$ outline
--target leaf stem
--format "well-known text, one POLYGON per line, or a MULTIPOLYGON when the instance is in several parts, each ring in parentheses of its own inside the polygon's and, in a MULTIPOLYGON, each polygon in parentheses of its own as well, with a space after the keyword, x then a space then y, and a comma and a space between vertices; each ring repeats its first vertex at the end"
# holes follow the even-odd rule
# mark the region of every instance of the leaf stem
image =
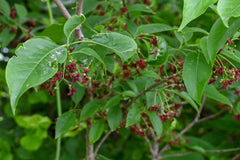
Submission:
POLYGON ((51 7, 50 2, 50 0, 47 0, 46 2, 48 10, 49 17, 50 21, 50 24, 53 24, 53 16, 51 7))
MULTIPOLYGON (((60 86, 58 81, 55 83, 57 83, 56 86, 57 86, 56 91, 57 104, 57 108, 58 116, 59 118, 62 114, 61 100, 60 91, 60 86)), ((56 154, 56 160, 59 160, 60 158, 61 144, 61 137, 60 135, 58 139, 57 139, 56 154)))

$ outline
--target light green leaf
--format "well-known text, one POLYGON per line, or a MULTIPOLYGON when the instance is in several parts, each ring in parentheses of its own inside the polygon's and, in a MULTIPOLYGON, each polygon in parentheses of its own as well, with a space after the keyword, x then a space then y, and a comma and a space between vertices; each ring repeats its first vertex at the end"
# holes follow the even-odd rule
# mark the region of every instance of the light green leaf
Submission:
POLYGON ((132 6, 128 8, 128 11, 131 12, 138 11, 142 12, 151 13, 153 12, 151 8, 143 4, 132 4, 134 5, 130 5, 132 6))
POLYGON ((101 136, 103 132, 104 128, 104 122, 103 120, 99 120, 94 123, 93 124, 90 129, 89 136, 89 138, 90 144, 94 144, 101 136))
POLYGON ((0 0, 0 10, 2 10, 5 15, 5 16, 10 17, 10 7, 6 0, 0 0))
POLYGON ((130 90, 129 90, 122 92, 122 96, 125 97, 135 97, 136 95, 136 93, 130 90))
POLYGON ((201 100, 203 92, 204 89, 211 75, 211 71, 212 71, 211 67, 206 61, 203 55, 204 54, 197 53, 199 54, 193 53, 189 53, 185 59, 183 69, 183 77, 184 83, 189 94, 200 106, 201 104, 201 100))
POLYGON ((157 114, 156 112, 150 111, 149 110, 148 115, 149 117, 154 129, 156 133, 158 138, 160 138, 162 133, 163 128, 161 119, 160 118, 157 114))
POLYGON ((179 31, 183 29, 187 24, 193 20, 198 17, 205 12, 208 7, 218 1, 216 0, 184 0, 183 15, 183 19, 181 24, 179 28, 179 31))
POLYGON ((84 105, 83 110, 82 108, 80 119, 83 120, 84 120, 92 116, 96 113, 102 108, 103 104, 102 105, 102 100, 97 99, 93 99, 93 100, 84 105))
POLYGON ((240 51, 235 49, 236 48, 227 47, 232 49, 230 50, 229 50, 226 48, 224 48, 222 52, 220 54, 225 56, 226 57, 230 60, 234 61, 238 63, 240 63, 240 51), (235 52, 232 51, 235 50, 235 52))
POLYGON ((182 92, 175 90, 170 90, 173 92, 180 96, 180 97, 184 99, 198 112, 199 112, 198 107, 196 103, 195 104, 194 100, 188 95, 189 94, 183 91, 182 92))
POLYGON ((74 50, 74 52, 72 52, 73 56, 76 57, 79 55, 77 54, 84 54, 90 56, 92 56, 98 60, 105 66, 105 64, 101 57, 99 56, 97 52, 94 52, 96 51, 90 48, 86 47, 84 48, 79 49, 81 50, 74 50))
POLYGON ((67 111, 69 112, 66 112, 59 117, 57 119, 55 134, 55 139, 56 139, 69 129, 74 123, 76 119, 76 118, 75 114, 71 111, 67 111))
POLYGON ((222 23, 221 19, 219 19, 215 22, 210 31, 210 33, 208 39, 208 45, 207 43, 208 49, 208 56, 209 54, 211 64, 213 65, 214 62, 216 57, 217 52, 223 47, 229 37, 233 36, 235 33, 240 27, 240 20, 239 18, 235 18, 231 21, 230 22, 230 27, 228 28, 222 23))
POLYGON ((125 35, 123 35, 119 33, 112 32, 110 33, 101 33, 96 35, 91 39, 86 39, 83 41, 81 42, 92 43, 97 44, 105 47, 110 49, 116 53, 122 60, 123 61, 125 61, 131 57, 136 53, 137 45, 135 41, 131 38, 125 35))
POLYGON ((47 80, 53 76, 57 72, 58 68, 58 63, 63 63, 65 60, 67 55, 67 51, 65 47, 58 45, 47 39, 39 38, 33 38, 24 43, 23 46, 19 47, 16 51, 17 57, 12 57, 9 61, 6 68, 6 80, 9 88, 11 104, 12 109, 14 114, 15 112, 18 101, 22 94, 32 87, 39 85, 47 80))
POLYGON ((122 119, 122 112, 121 108, 117 105, 114 105, 116 106, 110 108, 107 114, 107 119, 109 126, 111 129, 112 130, 114 130, 119 127, 120 124, 122 119))
POLYGON ((34 151, 38 150, 42 143, 43 139, 34 134, 28 134, 26 135, 20 139, 20 144, 26 149, 30 151, 34 151))
POLYGON ((204 94, 208 97, 224 104, 226 104, 232 107, 233 107, 232 104, 228 98, 222 94, 212 85, 207 85, 204 91, 204 94))
POLYGON ((134 105, 133 105, 128 112, 126 122, 126 127, 128 127, 135 124, 136 123, 140 120, 141 116, 141 110, 136 107, 138 106, 134 105))
POLYGON ((208 49, 207 45, 208 41, 208 37, 206 35, 204 38, 203 36, 200 40, 200 48, 201 48, 205 58, 208 63, 210 62, 210 58, 208 53, 208 49))
POLYGON ((223 22, 226 27, 230 27, 228 26, 228 22, 229 18, 233 16, 234 17, 239 17, 240 15, 240 1, 238 0, 220 0, 218 1, 217 10, 223 22))
POLYGON ((149 34, 161 32, 165 31, 169 31, 177 29, 176 27, 172 27, 168 25, 164 24, 160 24, 156 23, 158 24, 148 24, 140 25, 137 29, 136 33, 135 33, 134 37, 136 37, 142 34, 149 34))
POLYGON ((84 22, 85 18, 84 16, 79 16, 75 15, 73 16, 67 20, 64 26, 64 33, 67 38, 68 39, 69 39, 73 31, 80 25, 84 22))
POLYGON ((20 21, 24 20, 24 19, 27 15, 28 13, 26 8, 24 8, 26 7, 20 4, 14 4, 14 5, 16 9, 16 11, 20 21))

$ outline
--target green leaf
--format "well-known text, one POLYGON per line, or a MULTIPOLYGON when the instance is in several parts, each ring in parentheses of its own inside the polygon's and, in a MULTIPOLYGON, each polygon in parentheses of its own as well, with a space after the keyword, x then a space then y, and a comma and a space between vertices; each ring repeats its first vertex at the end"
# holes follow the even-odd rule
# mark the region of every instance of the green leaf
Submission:
POLYGON ((207 45, 208 41, 208 37, 206 35, 204 38, 203 36, 200 40, 200 48, 201 48, 205 58, 208 63, 210 62, 210 58, 208 53, 208 49, 207 45))
POLYGON ((26 135, 20 139, 20 144, 26 149, 30 151, 34 151, 38 150, 42 143, 43 139, 34 134, 28 134, 26 135))
POLYGON ((145 62, 148 64, 155 66, 160 66, 164 64, 165 64, 168 59, 169 55, 168 49, 168 45, 165 39, 161 37, 158 37, 158 48, 161 50, 157 53, 152 55, 151 54, 149 60, 145 62))
POLYGON ((204 89, 211 75, 211 67, 206 61, 203 55, 204 54, 197 53, 199 54, 193 53, 189 53, 185 59, 183 69, 183 77, 184 83, 189 94, 200 106, 201 104, 201 100, 203 92, 204 89))
POLYGON ((89 138, 90 144, 94 144, 101 136, 103 132, 104 128, 104 121, 102 120, 98 120, 98 122, 97 120, 95 124, 94 122, 90 129, 89 136, 89 138))
POLYGON ((151 13, 153 12, 151 8, 143 4, 132 4, 134 5, 130 5, 132 6, 128 8, 128 11, 131 12, 138 11, 142 12, 151 13))
POLYGON ((137 29, 136 33, 135 33, 134 37, 136 37, 142 34, 149 34, 161 32, 165 31, 169 31, 177 29, 176 27, 172 27, 168 25, 164 24, 160 24, 156 23, 157 24, 148 24, 140 25, 137 29))
POLYGON ((14 4, 17 14, 19 18, 20 22, 23 21, 25 17, 26 17, 28 13, 26 8, 24 8, 26 7, 20 4, 14 4))
POLYGON ((117 105, 114 105, 116 106, 110 108, 107 114, 107 119, 109 126, 111 129, 112 130, 114 130, 119 127, 120 124, 122 119, 122 112, 121 108, 117 105))
POLYGON ((92 43, 97 44, 105 47, 110 49, 116 53, 122 60, 123 61, 125 61, 131 57, 136 53, 137 45, 135 41, 131 38, 125 35, 123 35, 119 33, 112 32, 110 33, 101 33, 96 35, 91 39, 86 39, 83 41, 81 42, 92 43))
POLYGON ((76 119, 75 113, 71 112, 73 111, 70 111, 66 112, 59 117, 57 119, 55 134, 55 139, 57 139, 59 137, 71 127, 72 127, 72 126, 74 123, 76 119))
POLYGON ((52 24, 49 26, 44 30, 42 30, 44 31, 40 33, 40 36, 46 36, 50 38, 52 40, 57 43, 61 42, 65 37, 63 30, 63 25, 59 24, 52 24))
POLYGON ((12 57, 9 61, 6 68, 6 80, 9 88, 11 104, 12 109, 14 114, 15 112, 18 101, 22 94, 32 87, 39 85, 47 80, 53 76, 54 76, 58 69, 58 63, 63 63, 65 60, 67 55, 67 51, 65 47, 58 45, 47 39, 39 38, 33 38, 24 43, 23 46, 19 47, 16 51, 17 57, 12 57))
POLYGON ((185 100, 198 112, 199 112, 197 104, 193 101, 193 99, 188 95, 189 94, 183 91, 182 92, 175 90, 170 90, 175 93, 185 100))
POLYGON ((69 39, 73 31, 84 22, 85 18, 86 17, 82 16, 73 15, 72 17, 67 20, 64 26, 64 33, 67 38, 68 39, 69 39))
POLYGON ((207 85, 204 91, 204 94, 208 97, 224 104, 226 104, 232 107, 233 107, 232 104, 228 98, 222 94, 212 85, 207 85))
POLYGON ((73 88, 74 88, 78 90, 73 94, 72 98, 73 102, 77 105, 82 99, 85 93, 85 88, 83 87, 78 83, 73 83, 73 88))
POLYGON ((228 25, 228 21, 232 16, 235 17, 239 17, 240 15, 240 1, 238 0, 220 0, 218 1, 217 10, 223 22, 226 27, 230 27, 228 25))
POLYGON ((78 54, 84 54, 90 56, 92 56, 98 60, 105 66, 105 64, 101 57, 97 54, 99 53, 94 52, 96 51, 90 48, 86 47, 84 48, 79 49, 81 50, 73 50, 75 51, 71 53, 74 55, 72 56, 77 57, 78 54))
POLYGON ((125 97, 135 97, 136 95, 136 93, 130 90, 129 90, 122 92, 122 96, 125 97))
POLYGON ((4 29, 1 33, 0 36, 5 38, 1 38, 1 48, 4 48, 8 46, 11 41, 15 38, 16 34, 16 33, 17 32, 13 33, 8 32, 10 31, 10 28, 7 27, 5 28, 4 29))
POLYGON ((224 48, 222 52, 220 54, 225 56, 226 57, 230 60, 234 61, 238 63, 240 63, 240 51, 235 49, 234 47, 234 49, 230 47, 226 48, 224 48), (228 50, 228 48, 231 48, 231 50, 228 50), (235 52, 232 51, 235 50, 235 52))
POLYGON ((103 109, 104 110, 105 110, 112 107, 117 104, 121 101, 122 97, 121 95, 118 95, 113 97, 109 100, 108 100, 103 109))
POLYGON ((138 109, 136 105, 133 105, 129 110, 127 116, 126 123, 126 127, 128 127, 132 125, 133 125, 139 121, 141 117, 141 113, 140 109, 138 109))
POLYGON ((0 0, 0 10, 2 10, 5 15, 5 16, 10 17, 10 7, 6 0, 0 0))
POLYGON ((160 79, 160 77, 156 72, 149 70, 148 71, 144 71, 142 74, 142 76, 156 79, 160 79))
POLYGON ((210 31, 210 33, 208 39, 208 56, 209 54, 211 64, 213 65, 214 62, 216 57, 217 52, 223 47, 229 37, 233 36, 235 33, 240 27, 240 20, 239 18, 235 18, 231 21, 230 22, 230 27, 228 28, 222 23, 221 19, 219 19, 215 22, 210 31))
POLYGON ((93 99, 93 100, 84 105, 84 106, 81 112, 80 118, 81 120, 85 120, 90 117, 94 115, 96 113, 102 108, 103 104, 102 105, 102 100, 97 99, 93 99))
POLYGON ((162 133, 163 128, 161 119, 160 118, 157 114, 156 112, 150 111, 147 113, 149 117, 154 129, 156 133, 158 138, 160 138, 162 133))
POLYGON ((179 28, 179 31, 183 29, 187 24, 193 20, 198 17, 205 12, 208 7, 218 1, 216 0, 184 0, 183 15, 183 19, 181 24, 179 28))

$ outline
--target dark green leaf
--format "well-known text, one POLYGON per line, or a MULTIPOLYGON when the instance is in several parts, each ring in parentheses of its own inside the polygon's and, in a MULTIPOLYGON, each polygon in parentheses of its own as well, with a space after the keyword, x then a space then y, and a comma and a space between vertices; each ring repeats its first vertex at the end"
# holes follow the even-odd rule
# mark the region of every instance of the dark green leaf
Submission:
POLYGON ((102 100, 97 99, 93 99, 93 100, 84 105, 83 110, 82 108, 80 119, 83 120, 84 120, 92 116, 96 113, 103 107, 102 100))
POLYGON ((90 129, 89 136, 89 138, 90 144, 94 144, 101 136, 103 132, 104 128, 104 122, 103 120, 99 120, 94 123, 93 124, 90 129))
POLYGON ((134 5, 130 5, 132 6, 128 8, 128 11, 131 12, 138 11, 142 12, 151 13, 153 12, 151 8, 143 4, 132 4, 134 5))
POLYGON ((158 79, 160 79, 160 76, 155 72, 150 70, 148 71, 144 71, 142 74, 142 76, 153 78, 158 79))
POLYGON ((208 53, 208 49, 207 45, 208 41, 208 37, 206 36, 200 39, 200 46, 202 50, 206 60, 209 64, 210 61, 210 58, 208 53))
POLYGON ((81 101, 85 93, 85 88, 81 86, 81 85, 77 83, 73 83, 73 88, 74 88, 78 90, 73 94, 72 99, 76 105, 81 101))
POLYGON ((101 57, 99 56, 97 52, 94 52, 96 51, 90 48, 86 47, 84 48, 79 49, 81 50, 74 50, 74 52, 72 52, 73 56, 76 57, 79 55, 77 54, 83 54, 94 57, 98 60, 105 66, 105 64, 101 57))
POLYGON ((65 47, 56 44, 49 40, 40 38, 33 38, 24 43, 23 46, 19 47, 16 52, 17 57, 13 57, 10 59, 6 68, 6 78, 9 89, 11 102, 11 106, 14 114, 15 112, 16 106, 21 95, 30 88, 39 85, 47 80, 53 76, 57 72, 58 68, 58 63, 63 63, 65 60, 67 55, 67 51, 65 47))
POLYGON ((177 29, 176 27, 172 27, 168 25, 164 24, 143 24, 145 25, 140 25, 137 29, 136 33, 135 33, 134 37, 136 37, 142 34, 148 34, 161 32, 165 31, 169 31, 177 29))
POLYGON ((122 97, 121 95, 118 95, 113 97, 109 100, 108 100, 103 109, 104 110, 112 107, 117 104, 121 101, 122 97))
POLYGON ((0 0, 0 10, 2 10, 5 15, 5 16, 9 17, 10 15, 10 7, 6 0, 0 0))
POLYGON ((232 104, 228 98, 222 94, 212 85, 207 85, 204 91, 204 94, 208 97, 224 104, 226 104, 232 107, 232 104))
POLYGON ((75 113, 74 113, 71 111, 67 112, 66 112, 59 117, 57 119, 55 134, 55 137, 56 139, 69 129, 74 123, 76 119, 75 113))
POLYGON ((59 24, 53 24, 51 25, 44 30, 40 35, 41 36, 46 36, 53 40, 54 42, 58 43, 62 41, 65 37, 63 30, 63 25, 59 24))
POLYGON ((149 110, 148 115, 149 117, 154 129, 156 133, 158 138, 160 138, 162 133, 163 128, 161 119, 160 118, 157 114, 156 112, 150 111, 149 110))
POLYGON ((121 122, 122 116, 122 112, 121 108, 117 105, 114 105, 116 106, 110 108, 107 114, 107 118, 109 126, 111 129, 112 130, 114 130, 119 127, 119 126, 121 122))
POLYGON ((21 23, 22 19, 23 21, 24 19, 28 13, 26 8, 24 8, 26 7, 20 4, 14 4, 17 14, 21 23))
POLYGON ((194 53, 190 53, 185 59, 183 69, 183 77, 184 83, 189 94, 200 106, 201 104, 201 100, 203 92, 204 89, 211 75, 211 67, 206 61, 203 55, 204 54, 197 53, 199 54, 194 53))
POLYGON ((141 117, 141 113, 140 109, 138 109, 136 105, 133 105, 129 110, 127 116, 126 123, 126 127, 128 127, 132 125, 133 125, 139 121, 141 117))

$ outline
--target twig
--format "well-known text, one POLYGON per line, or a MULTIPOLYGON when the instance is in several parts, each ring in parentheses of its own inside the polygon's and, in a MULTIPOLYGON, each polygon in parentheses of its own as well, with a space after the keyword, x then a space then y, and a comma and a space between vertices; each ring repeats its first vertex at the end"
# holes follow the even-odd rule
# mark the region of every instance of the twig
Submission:
POLYGON ((210 115, 203 118, 199 119, 197 123, 198 123, 208 120, 212 119, 220 115, 225 111, 223 110, 220 111, 215 114, 210 115))
MULTIPOLYGON (((221 153, 230 152, 239 151, 240 149, 240 148, 229 148, 231 149, 226 149, 212 150, 205 150, 204 153, 221 153)), ((198 152, 188 152, 186 153, 182 153, 167 155, 161 157, 161 159, 169 158, 174 157, 181 157, 197 153, 200 153, 198 152)))
MULTIPOLYGON (((198 122, 199 118, 203 108, 206 98, 206 96, 203 96, 202 104, 199 109, 199 114, 197 114, 192 122, 177 135, 173 140, 173 141, 179 138, 184 134, 198 122)), ((160 155, 166 151, 170 148, 170 146, 168 143, 160 150, 159 155, 160 155)))
POLYGON ((66 8, 61 1, 62 0, 54 0, 54 1, 58 7, 59 8, 66 19, 69 19, 71 16, 67 10, 66 8))
POLYGON ((97 154, 101 146, 107 138, 112 132, 112 130, 110 130, 101 140, 97 146, 94 152, 94 155, 97 156, 97 154))
POLYGON ((150 141, 147 136, 144 136, 144 138, 147 143, 149 147, 150 152, 153 153, 153 149, 150 141))
MULTIPOLYGON (((77 27, 74 32, 74 35, 77 41, 82 41, 84 38, 84 36, 81 30, 82 25, 81 27, 81 25, 77 27)), ((80 16, 81 16, 81 15, 83 11, 82 11, 84 0, 80 0, 78 1, 77 10, 77 15, 80 16)))

